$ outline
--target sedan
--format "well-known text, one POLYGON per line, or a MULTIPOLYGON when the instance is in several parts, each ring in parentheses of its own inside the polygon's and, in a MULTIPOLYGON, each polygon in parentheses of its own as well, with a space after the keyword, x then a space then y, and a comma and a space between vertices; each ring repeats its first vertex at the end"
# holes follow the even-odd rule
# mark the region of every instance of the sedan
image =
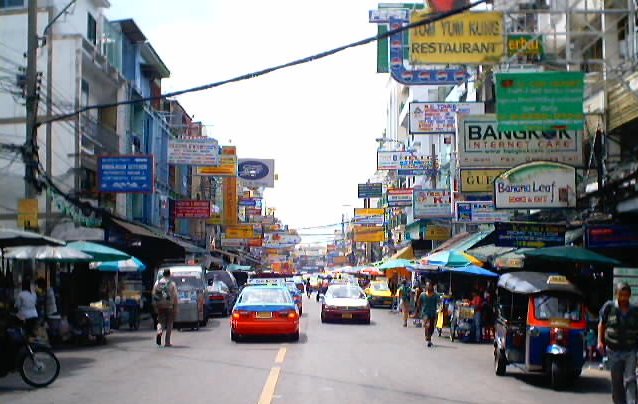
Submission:
POLYGON ((322 299, 321 316, 321 321, 325 322, 333 320, 356 320, 364 322, 366 324, 370 324, 370 306, 366 296, 362 289, 356 285, 344 284, 334 284, 329 287, 325 295, 322 299))
POLYGON ((228 316, 234 303, 234 296, 230 291, 227 285, 221 281, 209 281, 209 285, 207 288, 208 297, 206 302, 208 315, 210 316, 214 313, 220 313, 223 317, 228 316))
POLYGON ((289 337, 293 341, 297 341, 299 337, 299 312, 286 286, 251 286, 243 289, 232 312, 231 323, 231 341, 238 341, 245 336, 273 336, 277 335, 289 337))
POLYGON ((286 285, 293 298, 294 301, 297 306, 299 314, 301 317, 303 314, 303 292, 300 292, 294 282, 286 282, 286 285))

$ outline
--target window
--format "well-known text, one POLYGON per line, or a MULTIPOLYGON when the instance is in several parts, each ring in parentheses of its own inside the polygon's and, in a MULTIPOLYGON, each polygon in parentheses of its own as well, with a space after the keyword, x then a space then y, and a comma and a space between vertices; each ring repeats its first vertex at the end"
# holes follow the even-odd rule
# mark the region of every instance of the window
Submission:
POLYGON ((80 103, 81 101, 81 106, 84 107, 89 105, 89 84, 87 81, 83 80, 81 82, 81 98, 80 103))
POLYGON ((96 46, 97 40, 97 24, 95 18, 90 14, 88 14, 87 25, 87 39, 96 46))
POLYGON ((0 9, 9 8, 13 8, 24 7, 25 5, 25 0, 0 0, 0 9))

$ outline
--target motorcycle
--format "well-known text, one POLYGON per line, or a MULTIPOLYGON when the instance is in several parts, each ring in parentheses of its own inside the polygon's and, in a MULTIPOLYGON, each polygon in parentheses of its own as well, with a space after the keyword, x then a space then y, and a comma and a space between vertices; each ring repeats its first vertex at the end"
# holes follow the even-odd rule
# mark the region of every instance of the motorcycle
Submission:
POLYGON ((60 363, 48 345, 37 342, 30 342, 25 332, 18 319, 12 316, 5 333, 4 337, 0 339, 0 345, 5 346, 5 351, 0 356, 0 377, 5 377, 8 373, 17 371, 25 383, 37 388, 46 387, 55 381, 59 374, 60 370, 60 363))

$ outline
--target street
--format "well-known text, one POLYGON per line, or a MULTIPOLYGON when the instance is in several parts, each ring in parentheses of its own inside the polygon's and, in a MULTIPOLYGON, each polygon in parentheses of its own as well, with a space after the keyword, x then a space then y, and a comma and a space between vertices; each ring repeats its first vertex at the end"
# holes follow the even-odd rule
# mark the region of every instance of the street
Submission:
POLYGON ((30 388, 15 374, 0 380, 0 403, 25 404, 56 403, 223 403, 227 404, 262 403, 441 403, 563 403, 572 401, 584 404, 611 402, 608 372, 584 368, 582 376, 574 386, 565 391, 556 392, 549 388, 540 376, 525 375, 509 367, 507 377, 499 378, 493 374, 491 346, 449 342, 447 338, 434 337, 435 347, 428 349, 423 342, 422 329, 402 328, 399 316, 386 309, 373 309, 371 326, 354 324, 320 324, 319 303, 305 299, 300 341, 296 343, 267 340, 250 341, 237 344, 230 341, 228 318, 213 318, 206 329, 173 333, 173 348, 156 348, 150 325, 137 332, 119 331, 109 337, 107 346, 65 348, 57 351, 62 367, 59 379, 47 389, 35 390, 30 388))

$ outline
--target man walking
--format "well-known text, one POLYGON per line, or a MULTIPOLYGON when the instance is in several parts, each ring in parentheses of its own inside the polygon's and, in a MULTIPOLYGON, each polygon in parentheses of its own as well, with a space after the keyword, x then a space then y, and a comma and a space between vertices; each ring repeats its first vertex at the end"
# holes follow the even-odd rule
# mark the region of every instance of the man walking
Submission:
POLYGON ((612 397, 614 404, 636 404, 637 389, 636 384, 636 346, 638 342, 638 309, 630 304, 631 289, 627 283, 621 282, 617 285, 616 294, 616 300, 605 303, 600 312, 600 319, 598 327, 598 348, 601 353, 607 353, 609 366, 611 370, 612 388, 612 397))
POLYGON ((162 335, 166 331, 165 342, 165 347, 171 347, 171 334, 173 326, 173 322, 177 313, 177 308, 178 296, 176 284, 171 280, 171 274, 169 269, 164 269, 162 278, 156 282, 153 288, 153 302, 157 315, 157 327, 156 344, 161 347, 162 335))
POLYGON ((399 289, 399 293, 400 303, 401 308, 403 317, 403 327, 407 327, 408 319, 410 312, 411 305, 410 304, 411 293, 411 289, 408 284, 407 280, 403 280, 399 289))
POLYGON ((420 295, 417 306, 417 313, 420 313, 424 324, 423 325, 425 334, 425 338, 428 347, 432 347, 431 337, 434 331, 435 322, 436 320, 437 308, 439 301, 439 297, 434 290, 434 286, 431 282, 427 282, 425 291, 420 295))

